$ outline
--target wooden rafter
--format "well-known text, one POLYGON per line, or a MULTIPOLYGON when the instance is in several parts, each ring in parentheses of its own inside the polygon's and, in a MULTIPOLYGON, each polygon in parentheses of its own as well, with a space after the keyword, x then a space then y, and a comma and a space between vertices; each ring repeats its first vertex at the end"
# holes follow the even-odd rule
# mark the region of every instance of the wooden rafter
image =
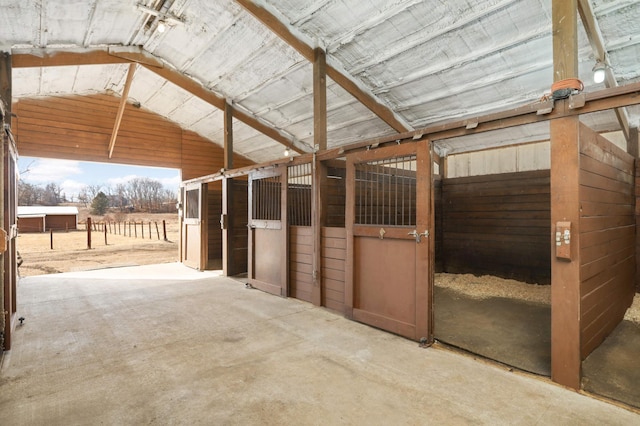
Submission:
MULTIPOLYGON (((604 40, 594 13, 592 9, 590 0, 578 0, 578 10, 584 28, 592 48, 595 58, 601 62, 607 64, 609 63, 606 49, 604 45, 604 40)), ((630 127, 628 115, 626 109, 622 108, 618 108, 614 110, 617 118, 626 140, 629 142, 630 138, 630 127)), ((612 68, 608 67, 605 70, 605 86, 609 88, 618 86, 618 83, 613 72, 612 68)))
MULTIPOLYGON (((326 69, 327 75, 345 90, 391 127, 399 132, 404 132, 412 130, 408 125, 402 122, 390 108, 383 104, 374 96, 361 88, 354 80, 331 65, 327 64, 326 69)), ((309 61, 314 62, 315 58, 314 49, 294 35, 289 28, 270 12, 263 7, 250 0, 235 0, 244 8, 309 61)))
POLYGON ((117 138, 118 133, 128 97, 128 95, 135 72, 136 68, 136 63, 130 63, 124 87, 116 117, 110 141, 109 148, 109 153, 108 157, 112 158, 113 149, 114 149, 117 138))
MULTIPOLYGON (((146 68, 188 92, 221 110, 224 110, 226 100, 191 78, 170 67, 165 67, 162 61, 140 48, 132 47, 111 46, 113 47, 94 48, 50 49, 44 48, 12 49, 13 63, 13 68, 45 67, 54 66, 102 65, 113 64, 139 63, 146 68)), ((294 151, 301 154, 311 150, 305 145, 297 144, 293 138, 261 121, 249 113, 234 108, 234 117, 277 142, 288 147, 294 151)))

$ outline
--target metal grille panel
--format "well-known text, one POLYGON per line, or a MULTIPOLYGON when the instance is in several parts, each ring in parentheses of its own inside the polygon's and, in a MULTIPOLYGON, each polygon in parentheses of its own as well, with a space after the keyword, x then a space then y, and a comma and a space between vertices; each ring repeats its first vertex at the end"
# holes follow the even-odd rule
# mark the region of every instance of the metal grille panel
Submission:
POLYGON ((263 220, 281 220, 281 191, 282 187, 281 176, 276 176, 252 180, 252 219, 263 220))
POLYGON ((292 226, 311 226, 312 185, 312 167, 311 163, 288 166, 288 223, 292 226))
POLYGON ((356 164, 355 201, 355 223, 365 225, 408 226, 415 226, 416 222, 416 157, 413 155, 388 159, 356 164))

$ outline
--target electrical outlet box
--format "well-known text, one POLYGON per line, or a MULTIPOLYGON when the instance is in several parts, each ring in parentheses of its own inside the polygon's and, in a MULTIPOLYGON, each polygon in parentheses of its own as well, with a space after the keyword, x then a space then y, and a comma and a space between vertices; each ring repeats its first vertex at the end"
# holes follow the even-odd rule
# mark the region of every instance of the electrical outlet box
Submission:
POLYGON ((571 261, 571 222, 557 222, 556 225, 555 236, 556 258, 561 259, 567 260, 571 261))

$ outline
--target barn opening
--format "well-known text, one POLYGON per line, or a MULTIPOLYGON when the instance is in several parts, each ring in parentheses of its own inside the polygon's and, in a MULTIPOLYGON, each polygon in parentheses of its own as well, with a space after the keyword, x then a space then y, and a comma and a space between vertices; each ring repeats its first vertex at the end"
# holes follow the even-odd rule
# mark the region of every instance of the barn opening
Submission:
MULTIPOLYGON (((549 142, 524 139, 524 143, 485 150, 450 154, 434 179, 436 230, 436 271, 434 283, 434 338, 441 342, 526 371, 545 376, 551 376, 551 252, 549 244, 551 208, 550 165, 549 142)), ((548 128, 538 126, 529 133, 547 132, 548 128)), ((474 143, 472 136, 460 139, 458 143, 474 143)), ((486 137, 500 137, 490 132, 486 137)))

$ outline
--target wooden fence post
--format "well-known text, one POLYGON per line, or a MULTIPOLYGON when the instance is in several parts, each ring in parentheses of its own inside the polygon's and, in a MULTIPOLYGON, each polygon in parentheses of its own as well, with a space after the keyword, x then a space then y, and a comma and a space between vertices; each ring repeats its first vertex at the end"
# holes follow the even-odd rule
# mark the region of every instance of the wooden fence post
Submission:
POLYGON ((107 228, 105 225, 104 230, 104 237, 105 245, 108 245, 107 240, 107 228))
POLYGON ((91 218, 87 218, 87 248, 90 249, 91 249, 91 227, 92 223, 91 222, 91 218))
POLYGON ((145 222, 141 221, 141 238, 144 239, 144 223, 145 222))
POLYGON ((50 248, 52 251, 54 247, 53 244, 53 231, 51 227, 50 230, 50 248))
POLYGON ((148 225, 149 225, 149 239, 152 239, 152 229, 151 220, 148 225))
POLYGON ((160 236, 159 232, 158 225, 157 221, 155 221, 155 226, 157 234, 158 240, 160 240, 160 236))
POLYGON ((136 239, 137 237, 137 223, 134 219, 134 235, 136 239))
POLYGON ((166 223, 166 221, 165 220, 162 221, 163 225, 163 231, 164 241, 167 241, 166 223))

